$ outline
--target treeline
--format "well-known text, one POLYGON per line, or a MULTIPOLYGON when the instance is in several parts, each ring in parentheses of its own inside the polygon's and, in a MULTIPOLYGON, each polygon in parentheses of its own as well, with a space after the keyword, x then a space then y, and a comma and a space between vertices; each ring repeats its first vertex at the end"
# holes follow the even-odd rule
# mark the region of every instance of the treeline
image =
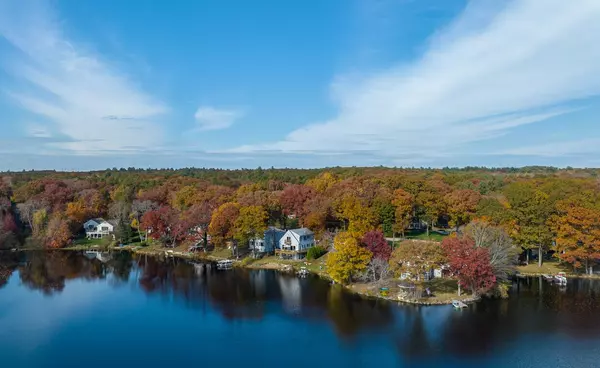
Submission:
POLYGON ((435 227, 461 229, 474 219, 483 219, 487 223, 504 229, 516 244, 525 250, 536 249, 542 254, 552 249, 563 260, 590 272, 600 256, 600 189, 597 169, 560 169, 541 167, 495 169, 477 168, 453 169, 402 169, 373 167, 365 168, 221 170, 215 169, 142 170, 132 168, 91 172, 25 172, 0 174, 0 247, 8 248, 32 238, 48 247, 64 247, 82 233, 82 224, 89 218, 100 217, 117 220, 121 242, 148 232, 153 238, 169 246, 206 240, 209 234, 214 246, 223 246, 232 239, 246 245, 248 239, 260 235, 267 225, 286 227, 305 226, 313 230, 319 239, 330 239, 330 231, 345 231, 356 240, 375 229, 389 236, 403 234, 407 229, 421 226, 428 231, 435 227))

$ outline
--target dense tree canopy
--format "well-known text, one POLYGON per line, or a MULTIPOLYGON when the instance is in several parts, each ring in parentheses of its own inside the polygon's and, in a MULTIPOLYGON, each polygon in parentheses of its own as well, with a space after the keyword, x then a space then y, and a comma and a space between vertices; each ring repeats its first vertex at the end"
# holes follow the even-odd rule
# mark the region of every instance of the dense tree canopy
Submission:
MULTIPOLYGON (((539 167, 486 169, 473 167, 461 169, 403 169, 374 167, 370 168, 335 168, 308 170, 282 169, 230 170, 206 169, 151 170, 125 169, 88 172, 64 172, 42 171, 0 173, 0 242, 15 244, 30 236, 46 246, 61 247, 82 234, 82 223, 90 218, 103 217, 119 224, 121 238, 144 237, 146 229, 152 238, 166 245, 196 243, 200 237, 220 247, 232 239, 242 241, 259 233, 266 225, 287 228, 303 225, 312 229, 327 249, 331 233, 346 231, 355 239, 361 239, 368 233, 380 231, 386 236, 402 233, 409 234, 415 227, 426 226, 428 231, 435 228, 462 228, 471 221, 481 219, 508 235, 512 240, 511 249, 537 249, 540 254, 550 251, 576 267, 593 267, 597 261, 598 235, 595 229, 600 191, 597 169, 574 170, 539 167), (128 226, 138 231, 130 236, 128 226)), ((491 261, 495 257, 490 247, 477 247, 489 249, 491 261)))

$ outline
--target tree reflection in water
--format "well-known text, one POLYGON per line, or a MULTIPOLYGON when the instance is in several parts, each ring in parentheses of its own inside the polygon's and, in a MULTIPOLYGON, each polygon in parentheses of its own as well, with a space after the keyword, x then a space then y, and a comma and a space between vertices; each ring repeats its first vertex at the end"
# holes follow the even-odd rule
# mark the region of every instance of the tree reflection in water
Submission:
POLYGON ((7 284, 9 279, 18 266, 19 262, 19 254, 17 253, 5 251, 0 251, 0 289, 7 284))
POLYGON ((69 279, 93 280, 106 279, 112 285, 130 284, 147 294, 156 295, 168 301, 202 313, 214 310, 228 320, 260 320, 270 315, 329 324, 339 336, 348 341, 366 337, 396 347, 401 356, 408 360, 452 356, 482 356, 521 335, 529 336, 562 333, 578 339, 597 337, 600 330, 600 282, 592 280, 570 280, 566 289, 547 283, 536 278, 519 280, 513 284, 510 300, 487 300, 472 306, 468 310, 456 311, 449 307, 423 307, 400 305, 390 302, 360 298, 315 277, 301 278, 272 271, 236 269, 221 272, 211 263, 195 263, 171 258, 164 259, 119 252, 100 258, 76 252, 49 252, 9 253, 0 254, 0 287, 4 286, 15 270, 23 285, 50 295, 61 292, 69 279))

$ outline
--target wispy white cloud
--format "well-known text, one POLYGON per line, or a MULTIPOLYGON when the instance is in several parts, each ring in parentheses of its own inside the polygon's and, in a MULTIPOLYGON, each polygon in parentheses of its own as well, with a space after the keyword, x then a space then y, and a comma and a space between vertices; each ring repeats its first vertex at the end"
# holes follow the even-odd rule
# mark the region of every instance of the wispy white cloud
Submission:
POLYGON ((424 53, 418 60, 365 76, 339 76, 332 85, 333 98, 340 108, 337 116, 330 120, 309 125, 291 132, 281 141, 267 144, 238 147, 233 152, 255 152, 269 150, 284 152, 376 152, 383 157, 421 158, 425 162, 437 155, 449 156, 474 142, 498 138, 525 124, 534 124, 572 111, 568 107, 577 100, 600 94, 600 8, 600 0, 523 0, 502 2, 472 2, 453 23, 433 36, 424 53))
POLYGON ((12 46, 14 52, 5 54, 1 60, 12 77, 12 84, 3 87, 4 93, 23 109, 38 116, 40 122, 31 133, 49 135, 51 131, 70 138, 68 142, 54 143, 54 148, 72 151, 79 154, 103 154, 109 152, 122 152, 135 151, 143 146, 161 144, 161 129, 154 119, 168 110, 167 106, 150 95, 134 84, 127 75, 113 66, 99 55, 80 44, 75 43, 64 34, 59 20, 47 1, 39 0, 5 0, 0 3, 0 41, 2 37, 12 46))
POLYGON ((544 144, 535 145, 531 145, 524 147, 502 150, 494 153, 498 155, 534 156, 553 157, 557 157, 573 155, 579 155, 600 154, 600 138, 589 138, 587 139, 549 142, 544 144))
POLYGON ((194 116, 197 123, 197 128, 202 131, 226 129, 235 123, 236 121, 245 115, 242 111, 234 109, 220 109, 209 106, 200 106, 197 110, 194 116))
POLYGON ((29 137, 40 138, 50 138, 52 135, 49 129, 45 126, 41 124, 30 124, 26 126, 27 134, 29 137))

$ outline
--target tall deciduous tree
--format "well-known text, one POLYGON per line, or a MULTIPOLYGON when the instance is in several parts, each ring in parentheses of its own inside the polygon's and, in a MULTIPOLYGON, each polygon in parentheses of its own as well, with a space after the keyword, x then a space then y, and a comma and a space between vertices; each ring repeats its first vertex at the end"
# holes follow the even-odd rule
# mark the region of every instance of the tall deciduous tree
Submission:
POLYGON ((280 202, 282 206, 284 214, 287 216, 294 216, 299 219, 302 224, 307 214, 306 212, 305 203, 315 196, 315 191, 310 187, 303 185, 287 185, 280 195, 280 202))
POLYGON ((450 224, 455 227, 458 233, 460 226, 468 223, 474 216, 476 212, 478 204, 482 196, 476 191, 468 189, 458 189, 460 190, 455 190, 448 194, 444 198, 447 206, 448 214, 450 217, 450 224))
POLYGON ((331 172, 325 172, 314 178, 307 181, 306 185, 312 188, 319 193, 325 193, 329 189, 333 187, 339 180, 331 172))
POLYGON ((66 208, 65 213, 69 220, 79 225, 80 226, 88 219, 89 215, 88 209, 87 209, 83 200, 81 199, 76 201, 68 203, 66 208))
POLYGON ((568 199, 557 203, 558 213, 552 218, 551 223, 556 236, 556 248, 559 258, 570 263, 575 267, 585 266, 586 273, 593 274, 593 265, 600 257, 600 205, 588 199, 578 198, 568 199))
POLYGON ((348 224, 347 229, 354 237, 359 238, 363 236, 367 232, 375 229, 378 219, 372 208, 365 206, 358 197, 352 194, 346 194, 336 202, 336 208, 337 216, 348 224))
POLYGON ((192 224, 192 225, 200 230, 205 251, 208 244, 208 237, 207 239, 209 225, 211 221, 212 211, 209 202, 203 201, 202 203, 194 205, 188 209, 184 215, 192 224))
POLYGON ((361 244, 368 249, 372 253, 374 258, 380 258, 386 261, 388 261, 392 252, 391 247, 387 242, 383 233, 379 230, 372 230, 364 235, 361 240, 361 244))
POLYGON ((55 214, 49 220, 46 232, 46 246, 52 248, 61 248, 69 244, 71 237, 71 233, 68 221, 59 214, 55 214))
POLYGON ((232 239, 234 234, 234 228, 236 220, 239 215, 239 204, 232 202, 228 202, 223 204, 213 212, 211 221, 209 227, 209 233, 213 242, 217 246, 224 246, 226 241, 232 239))
POLYGON ((258 206, 249 206, 239 208, 239 216, 236 218, 234 226, 234 235, 239 244, 248 245, 249 239, 261 238, 267 227, 268 214, 262 207, 258 206))
POLYGON ((489 252, 490 262, 498 282, 507 282, 514 273, 517 260, 520 250, 512 241, 509 235, 505 232, 503 228, 492 225, 486 221, 480 220, 475 220, 466 226, 465 231, 465 236, 473 240, 476 247, 486 248, 489 252))
POLYGON ((141 228, 147 231, 153 239, 160 240, 164 245, 171 246, 175 246, 177 242, 183 240, 185 237, 187 229, 178 212, 172 208, 167 206, 163 206, 157 210, 146 212, 142 218, 141 224, 141 228))
POLYGON ((437 223, 438 219, 445 211, 444 193, 436 186, 429 184, 423 187, 419 192, 416 201, 419 211, 419 216, 426 222, 427 228, 427 234, 429 237, 429 230, 437 223))
POLYGON ((195 203, 197 202, 197 194, 198 190, 193 186, 189 185, 185 186, 174 193, 171 203, 172 207, 180 211, 184 211, 191 207, 195 203))
POLYGON ((540 190, 532 183, 519 182, 510 185, 506 189, 506 196, 510 207, 509 214, 515 224, 516 230, 512 236, 518 245, 522 246, 526 250, 534 248, 538 248, 538 264, 541 268, 544 249, 548 248, 552 242, 552 234, 549 224, 549 220, 553 212, 553 207, 548 195, 540 190))
POLYGON ((44 207, 34 212, 33 217, 33 226, 32 230, 34 236, 38 237, 42 237, 44 234, 48 220, 48 216, 47 211, 44 207))
POLYGON ((394 230, 401 232, 404 238, 404 233, 410 224, 411 221, 414 214, 414 207, 415 203, 414 196, 408 192, 403 189, 397 189, 394 193, 392 203, 395 207, 395 223, 394 230))
POLYGON ((347 232, 342 232, 335 237, 334 244, 334 251, 329 253, 326 263, 329 275, 336 281, 343 284, 352 281, 352 277, 364 271, 372 258, 372 253, 368 250, 359 246, 357 239, 347 232))
POLYGON ((496 277, 491 266, 489 252, 487 248, 476 247, 474 241, 469 238, 445 238, 442 243, 442 247, 446 253, 452 273, 458 278, 459 286, 458 294, 461 294, 461 286, 471 291, 475 296, 486 292, 496 285, 496 277))

